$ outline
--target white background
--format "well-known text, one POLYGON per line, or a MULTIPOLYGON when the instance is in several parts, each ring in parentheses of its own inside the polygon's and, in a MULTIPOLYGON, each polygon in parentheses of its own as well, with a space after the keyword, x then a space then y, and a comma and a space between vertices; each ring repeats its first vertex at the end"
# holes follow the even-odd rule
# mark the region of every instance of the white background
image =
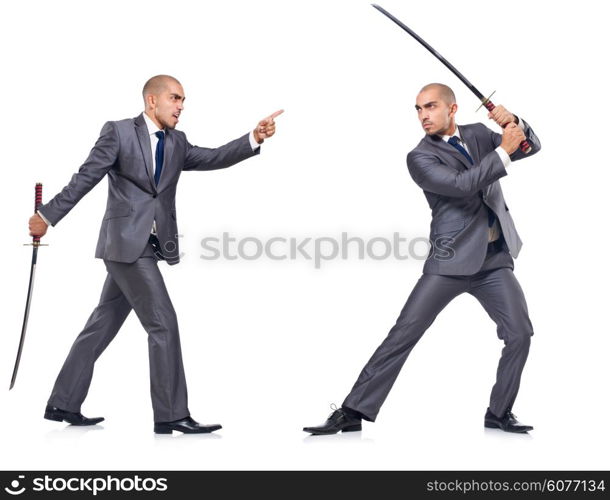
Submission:
POLYGON ((494 325, 474 298, 465 294, 450 304, 414 349, 375 424, 365 423, 363 433, 311 438, 300 429, 324 421, 332 401, 339 405, 366 361, 388 332, 420 274, 422 261, 337 260, 316 271, 310 261, 202 261, 199 240, 228 231, 239 236, 337 236, 343 231, 366 238, 401 232, 406 238, 427 235, 430 208, 407 172, 404 156, 423 136, 413 106, 418 88, 431 81, 446 82, 455 89, 460 106, 458 122, 488 121, 475 98, 429 53, 366 2, 188 2, 132 1, 78 2, 3 2, 0 20, 2 118, 0 122, 3 221, 2 332, 0 339, 0 448, 2 469, 609 469, 608 388, 609 373, 607 192, 608 175, 608 34, 605 2, 466 1, 404 2, 385 0, 381 4, 427 39, 482 90, 531 123, 544 145, 541 154, 511 166, 501 185, 525 245, 514 269, 525 291, 535 332, 515 409, 519 419, 536 427, 529 437, 483 430, 483 419, 501 347, 494 325), (178 212, 184 257, 180 266, 160 265, 179 317, 192 416, 205 423, 222 422, 224 429, 210 436, 154 436, 149 394, 146 334, 132 314, 98 363, 83 414, 107 417, 103 425, 83 430, 41 419, 46 400, 70 346, 96 304, 105 275, 104 263, 92 257, 106 198, 105 179, 44 237, 27 337, 16 388, 7 392, 22 321, 31 252, 26 224, 32 212, 34 182, 43 181, 45 202, 58 192, 85 159, 105 121, 136 116, 141 110, 140 89, 146 78, 159 73, 173 74, 183 82, 188 100, 179 126, 196 145, 217 146, 246 132, 263 116, 284 107, 276 136, 264 144, 261 156, 224 171, 183 174, 178 192, 178 212))

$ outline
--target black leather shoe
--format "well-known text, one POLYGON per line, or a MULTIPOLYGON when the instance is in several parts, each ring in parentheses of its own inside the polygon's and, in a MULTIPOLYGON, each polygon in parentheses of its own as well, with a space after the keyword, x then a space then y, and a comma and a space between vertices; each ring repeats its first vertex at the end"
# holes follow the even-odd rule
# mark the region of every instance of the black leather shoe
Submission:
POLYGON ((303 431, 310 433, 313 435, 328 435, 337 433, 340 431, 345 432, 362 431, 361 418, 342 408, 333 411, 328 418, 325 423, 314 427, 304 427, 303 431))
POLYGON ((170 422, 157 422, 154 426, 154 432, 157 434, 170 434, 174 431, 178 431, 186 434, 209 433, 222 428, 221 424, 201 425, 189 416, 183 419, 170 422))
POLYGON ((498 417, 491 412, 488 407, 483 424, 488 428, 498 428, 506 432, 521 433, 526 433, 534 429, 532 426, 521 424, 509 408, 502 417, 498 417))
POLYGON ((64 421, 76 426, 87 426, 94 425, 105 420, 103 417, 89 418, 84 417, 80 412, 78 413, 66 411, 53 406, 47 405, 44 415, 45 419, 61 422, 64 421))

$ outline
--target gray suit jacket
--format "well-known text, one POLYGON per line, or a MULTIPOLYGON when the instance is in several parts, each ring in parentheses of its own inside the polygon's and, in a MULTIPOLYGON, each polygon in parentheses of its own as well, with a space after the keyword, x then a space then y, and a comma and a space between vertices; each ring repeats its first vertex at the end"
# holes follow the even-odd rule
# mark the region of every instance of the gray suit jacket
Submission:
POLYGON ((57 224, 104 176, 108 175, 108 196, 106 209, 101 226, 95 256, 107 260, 130 263, 136 261, 147 245, 154 219, 162 251, 169 265, 179 263, 179 250, 175 200, 177 182, 183 170, 209 170, 225 168, 259 153, 259 148, 253 151, 247 134, 219 148, 211 149, 194 146, 188 142, 184 133, 177 130, 166 130, 163 168, 157 187, 152 172, 152 158, 150 137, 142 114, 135 118, 107 122, 102 129, 100 136, 85 162, 73 176, 68 185, 50 201, 41 207, 40 211, 52 225, 57 224))
MULTIPOLYGON (((465 142, 474 161, 474 166, 455 148, 437 136, 425 136, 415 149, 407 155, 407 164, 412 178, 423 189, 432 212, 430 231, 430 252, 424 267, 423 273, 450 275, 473 275, 480 269, 486 256, 488 240, 488 219, 486 205, 491 208, 496 215, 510 254, 516 258, 522 245, 502 193, 499 179, 507 174, 499 155, 494 150, 501 144, 501 135, 492 131, 482 124, 478 123, 459 127, 462 138, 465 142)), ((511 160, 518 160, 540 151, 540 141, 524 120, 525 135, 533 150, 526 156, 519 149, 511 156, 511 160)))

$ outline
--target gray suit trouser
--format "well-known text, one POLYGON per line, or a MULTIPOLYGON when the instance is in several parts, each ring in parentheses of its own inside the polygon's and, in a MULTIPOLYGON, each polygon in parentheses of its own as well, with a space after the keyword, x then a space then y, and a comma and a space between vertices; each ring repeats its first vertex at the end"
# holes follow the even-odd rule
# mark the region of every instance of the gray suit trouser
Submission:
POLYGON ((491 246, 480 272, 470 276, 455 276, 423 274, 412 291, 394 326, 363 369, 351 391, 344 401, 343 406, 361 413, 366 420, 374 421, 410 352, 441 311, 456 297, 466 291, 478 300, 497 326, 497 335, 505 343, 497 370, 496 382, 491 391, 489 408, 495 415, 501 416, 512 407, 518 392, 522 372, 529 352, 530 338, 533 332, 523 292, 513 272, 512 258, 504 249, 496 250, 491 246))
POLYGON ((168 422, 189 416, 187 401, 187 389, 182 359, 177 318, 158 266, 158 261, 148 244, 141 257, 133 263, 124 263, 104 260, 108 273, 102 291, 99 303, 89 318, 82 332, 78 335, 58 376, 47 404, 72 412, 79 412, 89 390, 95 362, 116 335, 130 312, 133 309, 148 335, 151 396, 155 422, 168 422))

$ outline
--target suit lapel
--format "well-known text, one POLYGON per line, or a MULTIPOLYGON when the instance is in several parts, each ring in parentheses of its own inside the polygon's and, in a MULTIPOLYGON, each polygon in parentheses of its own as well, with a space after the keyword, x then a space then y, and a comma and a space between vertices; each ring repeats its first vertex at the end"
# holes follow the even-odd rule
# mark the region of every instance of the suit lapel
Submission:
POLYGON ((466 168, 470 168, 471 165, 466 157, 456 149, 445 141, 440 137, 436 136, 432 136, 426 135, 424 139, 427 143, 458 161, 466 168))
POLYGON ((135 121, 135 130, 144 160, 146 170, 146 174, 153 189, 156 190, 154 179, 152 172, 152 163, 153 165, 150 138, 147 127, 142 114, 140 114, 135 121))
POLYGON ((475 135, 470 127, 466 126, 460 126, 459 129, 462 140, 466 145, 468 149, 469 153, 473 159, 475 165, 480 163, 480 159, 478 143, 475 135))

